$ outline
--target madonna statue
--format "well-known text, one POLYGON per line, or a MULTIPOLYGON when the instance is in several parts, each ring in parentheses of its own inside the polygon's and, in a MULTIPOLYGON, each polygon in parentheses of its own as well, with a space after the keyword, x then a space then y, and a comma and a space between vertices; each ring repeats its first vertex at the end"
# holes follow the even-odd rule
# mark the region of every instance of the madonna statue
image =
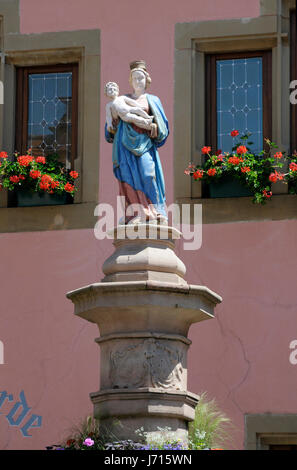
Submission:
POLYGON ((113 172, 119 183, 119 189, 120 195, 125 197, 125 219, 119 223, 129 224, 134 223, 154 223, 167 224, 167 215, 166 211, 164 178, 158 150, 165 143, 169 133, 168 123, 160 99, 156 96, 146 93, 151 80, 144 61, 138 61, 130 63, 130 83, 133 89, 133 93, 122 97, 118 97, 119 91, 117 84, 111 81, 107 84, 105 90, 106 95, 116 103, 122 104, 122 112, 117 113, 117 108, 112 103, 109 112, 112 117, 112 126, 105 124, 105 137, 108 142, 113 144, 112 156, 113 160, 113 172), (144 117, 139 117, 142 109, 144 117), (124 109, 128 102, 130 108, 124 109), (133 210, 137 206, 137 211, 133 210))

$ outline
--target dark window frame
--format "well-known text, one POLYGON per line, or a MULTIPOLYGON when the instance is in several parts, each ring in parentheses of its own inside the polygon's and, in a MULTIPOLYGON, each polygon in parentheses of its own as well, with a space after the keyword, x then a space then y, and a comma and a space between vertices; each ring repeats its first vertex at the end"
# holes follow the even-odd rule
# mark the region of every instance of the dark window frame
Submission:
MULTIPOLYGON (((297 47, 296 43, 297 39, 297 27, 296 10, 290 10, 290 81, 297 80, 297 47)), ((290 107, 290 117, 291 121, 290 132, 290 143, 291 143, 290 147, 291 153, 297 150, 297 105, 291 104, 290 107)))
POLYGON ((28 150, 27 146, 28 134, 28 82, 29 84, 28 75, 34 73, 59 73, 72 72, 72 124, 71 153, 71 169, 74 169, 74 162, 77 156, 78 126, 78 63, 72 63, 70 64, 62 64, 50 65, 17 67, 16 72, 16 108, 15 131, 15 150, 21 154, 25 154, 28 150))
POLYGON ((272 50, 259 51, 247 52, 224 53, 206 54, 206 82, 206 108, 205 112, 206 118, 206 132, 205 139, 206 145, 210 145, 215 152, 217 149, 217 122, 216 99, 216 60, 262 57, 263 63, 263 149, 265 144, 264 139, 266 138, 271 139, 272 135, 272 50))

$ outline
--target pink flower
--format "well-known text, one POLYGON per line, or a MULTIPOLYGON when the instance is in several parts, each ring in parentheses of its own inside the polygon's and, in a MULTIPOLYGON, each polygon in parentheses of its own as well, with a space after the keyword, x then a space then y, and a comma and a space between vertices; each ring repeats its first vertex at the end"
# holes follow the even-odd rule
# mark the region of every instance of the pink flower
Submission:
POLYGON ((94 440, 93 440, 90 438, 86 438, 84 442, 82 443, 85 445, 89 447, 94 445, 94 440))

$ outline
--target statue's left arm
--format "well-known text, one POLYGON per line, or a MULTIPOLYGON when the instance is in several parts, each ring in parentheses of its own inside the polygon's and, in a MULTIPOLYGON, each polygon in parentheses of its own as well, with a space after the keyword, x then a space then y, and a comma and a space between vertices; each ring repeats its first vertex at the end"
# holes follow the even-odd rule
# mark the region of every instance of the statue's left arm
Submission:
POLYGON ((165 144, 166 141, 169 134, 169 130, 168 121, 165 114, 162 104, 159 98, 153 95, 147 95, 148 102, 152 113, 154 116, 154 122, 157 126, 157 135, 154 140, 156 147, 160 147, 165 144))

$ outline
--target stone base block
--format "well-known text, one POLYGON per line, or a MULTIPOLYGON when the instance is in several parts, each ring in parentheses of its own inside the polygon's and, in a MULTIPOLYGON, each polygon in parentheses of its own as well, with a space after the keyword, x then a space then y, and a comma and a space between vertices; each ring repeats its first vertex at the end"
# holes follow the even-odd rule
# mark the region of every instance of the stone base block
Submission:
POLYGON ((123 282, 132 281, 130 282, 137 281, 163 281, 167 283, 171 283, 177 285, 187 285, 186 281, 178 275, 174 273, 163 273, 161 272, 148 270, 144 271, 140 271, 134 272, 120 272, 105 276, 102 282, 123 282))
POLYGON ((195 415, 195 408, 198 402, 199 397, 193 393, 187 392, 172 391, 150 388, 144 389, 127 389, 107 390, 96 392, 91 394, 91 399, 94 405, 94 417, 100 420, 100 425, 114 440, 127 439, 139 440, 139 437, 135 431, 141 428, 147 433, 147 441, 156 438, 161 435, 159 428, 170 428, 166 435, 172 434, 172 438, 187 441, 187 423, 193 420, 195 415))
POLYGON ((161 334, 150 332, 132 332, 112 335, 108 335, 100 337, 95 341, 101 346, 101 367, 100 380, 101 390, 111 389, 115 390, 122 389, 135 389, 152 388, 154 389, 187 391, 187 352, 190 342, 187 338, 179 335, 161 334))
POLYGON ((102 269, 105 275, 103 282, 151 281, 159 281, 173 283, 179 285, 187 285, 184 277, 186 270, 185 266, 174 252, 175 244, 175 240, 180 238, 181 233, 173 227, 145 224, 134 226, 118 226, 109 233, 114 239, 115 252, 104 262, 102 269))
POLYGON ((181 419, 168 418, 164 417, 161 423, 159 417, 149 416, 145 416, 143 417, 135 417, 116 419, 105 419, 101 421, 99 426, 101 435, 106 436, 106 440, 112 442, 129 439, 135 442, 149 443, 153 441, 168 440, 172 442, 179 440, 187 444, 188 441, 188 431, 187 422, 181 419), (160 428, 164 429, 167 428, 164 432, 157 429, 160 428), (141 431, 141 433, 135 433, 135 429, 141 431))

